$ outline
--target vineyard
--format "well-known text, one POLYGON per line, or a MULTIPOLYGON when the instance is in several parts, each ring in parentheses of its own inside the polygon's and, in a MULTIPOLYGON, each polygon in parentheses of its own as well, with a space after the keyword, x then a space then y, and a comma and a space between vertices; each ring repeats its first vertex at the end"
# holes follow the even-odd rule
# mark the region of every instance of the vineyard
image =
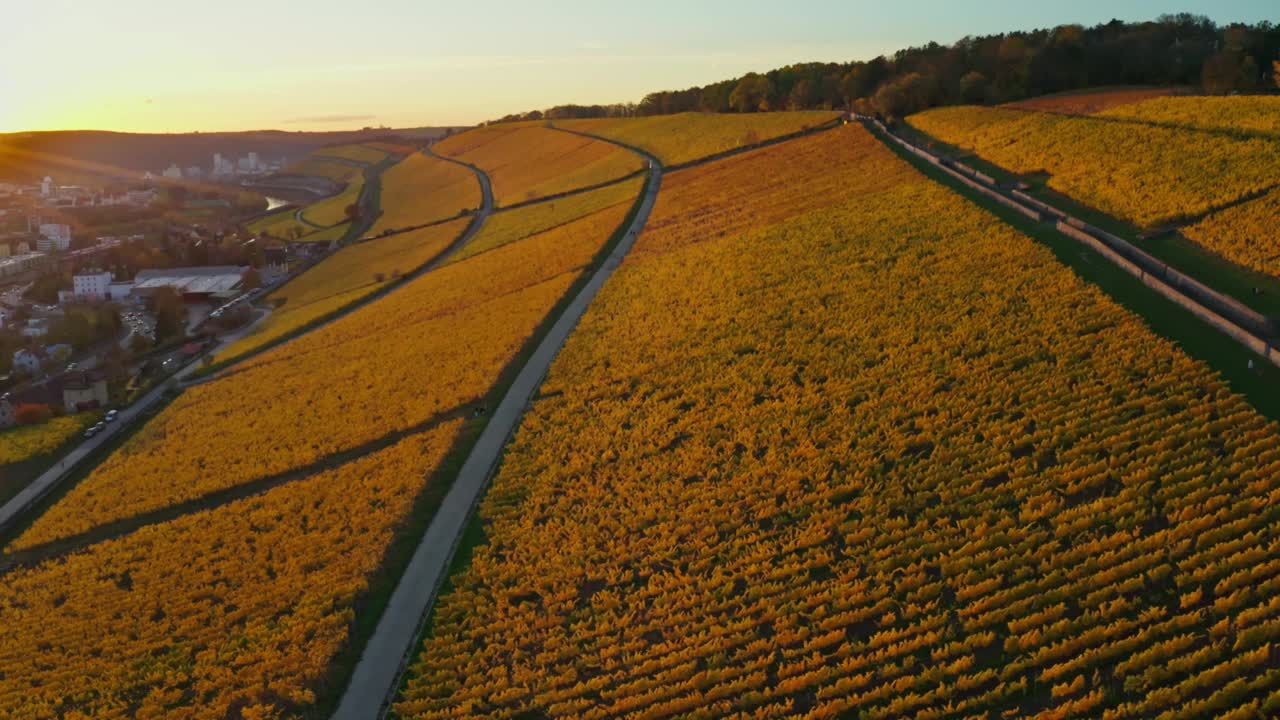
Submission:
POLYGON ((361 165, 313 155, 284 169, 283 173, 288 174, 326 178, 341 184, 348 182, 362 174, 363 169, 361 165))
POLYGON ((491 178, 496 203, 500 206, 513 205, 616 180, 641 170, 643 163, 634 153, 611 144, 531 124, 506 124, 473 129, 438 142, 434 148, 436 153, 477 166, 491 178))
POLYGON ((80 434, 97 420, 96 415, 92 413, 81 414, 58 417, 36 425, 14 427, 0 432, 0 468, 6 465, 24 461, 56 450, 68 440, 80 434))
POLYGON ((1275 185, 1274 169, 1280 162, 1280 143, 1259 139, 1244 139, 1148 125, 989 108, 959 107, 933 110, 910 117, 910 123, 922 131, 945 142, 974 150, 978 155, 1016 173, 1048 172, 1050 188, 1142 227, 1156 226, 1205 213, 1275 185))
POLYGON ((449 262, 458 262, 470 257, 530 236, 554 229, 579 218, 625 203, 629 204, 634 201, 643 183, 642 178, 620 182, 598 189, 496 213, 490 216, 481 230, 466 246, 450 258, 449 262))
POLYGON ((364 187, 364 178, 358 177, 353 179, 341 193, 309 205, 302 212, 302 218, 311 224, 326 227, 338 225, 350 219, 347 213, 347 207, 356 204, 364 187))
POLYGON ((239 357, 272 343, 373 293, 388 283, 416 270, 445 251, 466 228, 468 220, 457 220, 387 237, 362 242, 344 247, 269 295, 266 300, 273 306, 273 313, 256 325, 251 333, 228 345, 219 352, 217 360, 239 357))
POLYGON ((647 151, 657 157, 664 165, 675 166, 823 125, 836 120, 841 113, 828 111, 798 111, 742 114, 685 113, 634 118, 622 118, 555 121, 557 127, 598 135, 647 151))
POLYGON ((314 465, 335 454, 359 451, 395 433, 405 432, 478 400, 621 222, 629 207, 617 206, 431 272, 317 330, 251 358, 214 381, 190 388, 49 510, 11 545, 18 550, 73 536, 113 522, 195 500, 206 495, 314 465))
POLYGON ((373 145, 344 145, 338 146, 321 148, 311 153, 312 157, 326 157, 343 159, 365 165, 373 165, 387 158, 388 153, 386 149, 374 147, 373 145))
MULTIPOLYGON (((23 566, 0 575, 0 604, 5 622, 0 634, 0 715, 26 718, 100 717, 283 718, 315 713, 318 701, 333 692, 337 659, 350 650, 353 624, 374 576, 384 571, 384 554, 422 494, 447 478, 441 464, 477 408, 527 341, 629 215, 638 185, 630 181, 548 207, 518 208, 483 252, 424 274, 352 313, 242 363, 211 382, 189 388, 12 542, 8 551, 28 550, 23 566), (142 516, 156 519, 65 548, 43 545, 142 516)), ((423 258, 430 247, 455 237, 465 221, 351 245, 280 290, 281 312, 362 291, 366 273, 423 258)))
POLYGON ((315 228, 297 220, 295 207, 286 209, 267 215, 247 224, 247 229, 251 234, 262 235, 282 239, 301 239, 307 235, 315 232, 315 228))
POLYGON ((1190 239, 1205 247, 1211 248, 1233 262, 1280 278, 1280 236, 1276 232, 1277 220, 1280 216, 1280 188, 1249 202, 1222 210, 1193 225, 1183 228, 1182 232, 1190 239))
POLYGON ((403 230, 459 216, 462 212, 477 209, 481 203, 481 191, 473 173, 466 167, 416 152, 382 173, 380 202, 382 213, 369 233, 376 234, 390 230, 403 230))
POLYGON ((1054 94, 1011 103, 1003 107, 1078 115, 1109 115, 1118 112, 1112 109, 1125 107, 1152 99, 1181 94, 1182 90, 1175 88, 1154 87, 1150 88, 1123 88, 1054 94))
POLYGON ((431 630, 396 709, 400 717, 1059 717, 1169 718, 1274 717, 1280 712, 1280 678, 1272 659, 1280 632, 1275 504, 1280 498, 1280 441, 1275 424, 1265 421, 1215 375, 1057 262, 1051 252, 917 174, 861 129, 849 127, 670 175, 648 228, 558 357, 480 509, 485 538, 436 605, 431 630), (806 173, 817 186, 788 181, 806 173))
POLYGON ((250 498, 146 528, 68 557, 0 576, 0 600, 5 620, 0 626, 0 715, 16 718, 282 718, 311 705, 332 660, 347 640, 356 600, 383 551, 460 427, 455 419, 366 457, 250 498))
POLYGON ((1218 130, 1236 133, 1252 133, 1280 139, 1280 96, 1238 96, 1234 97, 1169 97, 1154 99, 1113 109, 1101 114, 1105 117, 1169 125, 1198 130, 1218 130))

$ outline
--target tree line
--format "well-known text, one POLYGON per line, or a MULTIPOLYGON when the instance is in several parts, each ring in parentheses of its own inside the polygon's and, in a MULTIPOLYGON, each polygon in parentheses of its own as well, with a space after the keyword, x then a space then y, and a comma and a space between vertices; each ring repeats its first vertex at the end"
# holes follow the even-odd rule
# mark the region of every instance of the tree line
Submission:
POLYGON ((604 105, 567 105, 509 115, 491 122, 555 119, 645 116, 687 112, 755 112, 781 110, 842 109, 898 117, 939 105, 1004 103, 1046 94, 1111 85, 1198 86, 1211 95, 1280 89, 1280 26, 1270 22, 1219 26, 1205 16, 1185 14, 1163 15, 1151 22, 1131 23, 1116 20, 1091 27, 1076 25, 964 38, 949 46, 933 42, 869 60, 844 63, 803 63, 682 90, 651 92, 639 102, 604 105))

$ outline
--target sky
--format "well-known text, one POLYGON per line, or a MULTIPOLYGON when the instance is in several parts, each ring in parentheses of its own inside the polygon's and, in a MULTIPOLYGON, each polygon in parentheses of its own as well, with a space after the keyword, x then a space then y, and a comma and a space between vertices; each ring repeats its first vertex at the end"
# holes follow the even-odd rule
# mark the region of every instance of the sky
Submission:
POLYGON ((449 0, 294 0, 223 0, 196 2, 189 0, 27 0, 0 10, 0 132, 70 129, 170 132, 265 129, 333 130, 382 125, 397 127, 468 125, 510 113, 562 104, 637 101, 650 91, 686 88, 797 62, 858 60, 931 41, 950 43, 964 36, 1076 23, 1153 19, 1164 12, 1202 13, 1219 22, 1280 20, 1274 0, 1180 0, 1180 7, 1149 0, 1078 0, 1048 3, 1006 0, 785 0, 449 0))

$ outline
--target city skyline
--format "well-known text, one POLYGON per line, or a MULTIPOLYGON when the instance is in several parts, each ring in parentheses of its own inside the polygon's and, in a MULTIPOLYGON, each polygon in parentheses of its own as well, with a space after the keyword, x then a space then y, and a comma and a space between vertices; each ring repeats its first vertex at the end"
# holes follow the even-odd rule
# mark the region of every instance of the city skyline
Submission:
MULTIPOLYGON (((638 7, 603 7, 597 3, 563 0, 552 8, 513 3, 427 7, 401 0, 387 0, 353 18, 347 5, 325 2, 309 4, 304 15, 292 5, 231 0, 212 8, 193 9, 147 0, 129 0, 109 6, 75 5, 63 0, 14 8, 0 45, 0 66, 25 70, 0 74, 0 132, 79 129, 155 132, 346 129, 383 125, 391 127, 469 125, 509 113, 561 104, 638 101, 646 92, 684 88, 799 62, 859 60, 932 41, 951 43, 964 36, 1075 23, 1152 19, 1171 8, 1148 0, 1118 4, 1089 0, 1052 8, 1009 2, 956 4, 932 1, 901 8, 872 3, 813 0, 783 9, 775 3, 708 1, 697 5, 661 0, 638 7)), ((1231 2, 1194 2, 1178 10, 1206 14, 1217 22, 1258 22, 1275 14, 1262 0, 1235 0, 1231 2)))

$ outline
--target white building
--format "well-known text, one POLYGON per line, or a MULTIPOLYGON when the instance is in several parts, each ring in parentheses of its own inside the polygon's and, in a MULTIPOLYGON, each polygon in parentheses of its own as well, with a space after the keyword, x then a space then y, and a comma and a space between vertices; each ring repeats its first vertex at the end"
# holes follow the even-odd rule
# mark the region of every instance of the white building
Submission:
POLYGON ((170 179, 180 179, 183 177, 181 169, 175 164, 171 164, 163 173, 163 177, 170 179))
POLYGON ((186 168, 185 173, 186 177, 193 178, 199 178, 203 176, 203 170, 198 166, 192 166, 186 168))
POLYGON ((250 170, 254 172, 260 171, 261 167, 258 156, 256 152, 250 152, 247 157, 249 162, 250 170))
POLYGON ((234 175, 235 167, 231 159, 223 156, 219 153, 215 153, 213 157, 213 175, 234 175))
POLYGON ((133 190, 127 191, 125 197, 128 204, 143 206, 150 205, 155 198, 157 194, 153 188, 146 190, 133 190))
POLYGON ((41 360, 39 356, 30 350, 26 349, 20 349, 14 353, 12 365, 15 371, 23 371, 30 374, 33 374, 39 371, 41 366, 41 360))
POLYGON ((55 250, 64 251, 70 249, 71 239, 70 227, 66 224, 48 223, 43 223, 38 227, 41 238, 37 243, 37 250, 41 252, 49 252, 55 250))
POLYGON ((108 299, 110 295, 110 286, 113 282, 111 273, 102 271, 77 274, 73 276, 73 292, 76 297, 94 301, 99 301, 108 299))
MULTIPOLYGON (((47 318, 32 318, 27 321, 26 326, 22 329, 21 334, 26 337, 42 337, 48 334, 49 330, 49 324, 47 318)), ((17 361, 15 356, 15 366, 17 361)))
POLYGON ((53 193, 53 182, 51 177, 45 176, 42 181, 41 186, 41 196, 48 197, 53 193))

